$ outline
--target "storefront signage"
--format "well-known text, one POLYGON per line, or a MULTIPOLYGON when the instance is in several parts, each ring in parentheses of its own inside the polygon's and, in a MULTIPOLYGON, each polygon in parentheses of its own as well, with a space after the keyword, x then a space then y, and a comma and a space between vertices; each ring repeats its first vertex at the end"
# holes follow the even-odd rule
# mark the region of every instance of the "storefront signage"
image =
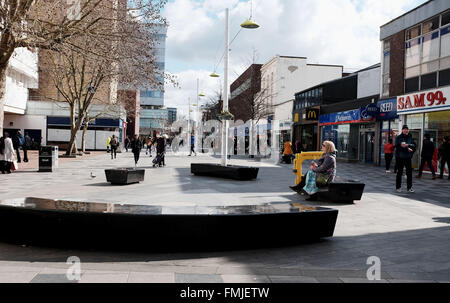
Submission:
POLYGON ((397 99, 395 98, 390 98, 392 99, 381 100, 377 103, 378 111, 378 112, 376 116, 377 120, 390 120, 398 118, 397 111, 397 99))
POLYGON ((450 102, 448 98, 450 97, 450 87, 445 87, 436 89, 420 92, 410 94, 397 97, 397 110, 398 114, 402 114, 419 113, 423 112, 445 110, 450 108, 450 102))
POLYGON ((360 112, 359 108, 354 110, 346 111, 345 112, 333 113, 322 115, 319 116, 319 124, 322 125, 342 124, 349 123, 355 123, 360 122, 360 112))
POLYGON ((360 120, 365 121, 374 121, 378 110, 376 106, 376 104, 369 104, 369 105, 360 109, 360 120), (374 108, 375 105, 375 110, 374 108))
POLYGON ((319 116, 319 110, 317 109, 308 109, 307 111, 306 109, 305 120, 318 120, 319 116))

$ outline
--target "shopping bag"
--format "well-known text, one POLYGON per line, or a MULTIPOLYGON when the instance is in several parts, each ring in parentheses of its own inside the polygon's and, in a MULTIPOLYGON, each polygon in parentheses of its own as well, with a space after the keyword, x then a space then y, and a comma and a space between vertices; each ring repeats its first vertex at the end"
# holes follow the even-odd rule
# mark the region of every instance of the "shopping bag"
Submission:
POLYGON ((18 165, 17 160, 13 160, 15 161, 11 162, 11 171, 19 170, 17 169, 19 168, 18 165))

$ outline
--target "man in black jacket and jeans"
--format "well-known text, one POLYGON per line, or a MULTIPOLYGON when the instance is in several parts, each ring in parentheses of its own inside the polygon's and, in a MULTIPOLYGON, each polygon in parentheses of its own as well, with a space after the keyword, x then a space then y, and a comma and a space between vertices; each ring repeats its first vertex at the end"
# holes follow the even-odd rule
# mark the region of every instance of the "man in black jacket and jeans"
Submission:
MULTIPOLYGON (((444 174, 444 171, 446 163, 450 169, 450 139, 447 135, 444 139, 443 144, 439 147, 440 161, 440 174, 439 178, 442 179, 444 174)), ((448 180, 450 180, 450 173, 449 171, 448 180)))
POLYGON ((407 191, 413 194, 414 190, 412 188, 412 165, 411 160, 414 153, 416 149, 416 145, 412 137, 409 133, 409 129, 407 125, 402 126, 402 134, 396 137, 395 143, 396 151, 396 159, 398 160, 397 167, 396 184, 396 188, 397 192, 401 192, 401 186, 403 171, 403 167, 407 168, 406 169, 407 181, 407 191))
POLYGON ((435 171, 432 162, 433 154, 434 156, 435 147, 434 143, 430 141, 430 136, 428 133, 423 136, 425 137, 423 142, 421 156, 421 162, 418 175, 417 178, 421 178, 422 174, 425 164, 425 162, 430 170, 431 170, 432 174, 432 180, 436 179, 435 171))

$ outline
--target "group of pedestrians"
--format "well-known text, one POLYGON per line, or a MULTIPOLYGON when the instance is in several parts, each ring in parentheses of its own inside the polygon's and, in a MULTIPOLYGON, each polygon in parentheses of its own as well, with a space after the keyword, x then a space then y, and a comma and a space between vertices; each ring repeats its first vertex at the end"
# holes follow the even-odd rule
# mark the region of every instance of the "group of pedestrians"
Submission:
MULTIPOLYGON (((415 191, 412 187, 412 158, 417 148, 407 125, 402 126, 402 132, 395 140, 395 145, 391 138, 384 146, 385 151, 386 173, 390 172, 390 166, 395 154, 395 164, 394 173, 396 173, 396 188, 397 192, 402 192, 401 186, 403 173, 404 168, 406 172, 407 184, 407 192, 413 193, 415 191)), ((421 178, 426 164, 432 173, 432 180, 436 179, 436 172, 433 163, 433 158, 436 151, 435 144, 431 141, 431 137, 429 133, 426 133, 423 140, 420 165, 418 174, 415 178, 421 178)), ((440 161, 440 173, 439 178, 443 178, 446 164, 449 165, 450 155, 450 139, 447 135, 438 149, 438 158, 440 161)), ((448 178, 450 181, 450 173, 448 178)))
POLYGON ((11 138, 8 132, 5 132, 3 137, 0 137, 0 169, 2 174, 9 173, 13 170, 17 170, 16 164, 22 162, 21 152, 19 151, 23 150, 23 162, 28 162, 28 150, 32 147, 33 141, 27 132, 24 137, 20 130, 11 138))
POLYGON ((158 134, 154 137, 149 137, 141 139, 136 133, 131 140, 127 137, 125 140, 125 146, 127 153, 129 148, 134 155, 135 167, 137 167, 142 149, 146 148, 146 155, 150 154, 149 157, 152 157, 152 147, 156 151, 156 155, 153 161, 153 167, 160 166, 165 166, 165 155, 168 136, 158 134))

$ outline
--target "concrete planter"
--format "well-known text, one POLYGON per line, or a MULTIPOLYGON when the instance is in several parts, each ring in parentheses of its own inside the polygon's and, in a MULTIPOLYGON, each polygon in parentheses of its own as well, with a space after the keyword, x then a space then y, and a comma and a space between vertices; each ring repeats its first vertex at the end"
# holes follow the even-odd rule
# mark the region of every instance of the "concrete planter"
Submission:
POLYGON ((269 247, 281 245, 290 245, 318 240, 320 238, 333 236, 338 210, 334 209, 281 202, 252 205, 222 206, 200 206, 139 205, 83 202, 34 198, 17 199, 0 201, 0 229, 9 231, 0 233, 0 240, 17 244, 40 245, 69 248, 113 248, 117 250, 143 249, 154 251, 218 250, 269 247))
POLYGON ((111 183, 111 184, 124 185, 135 183, 140 183, 138 182, 144 181, 145 171, 145 169, 129 168, 120 168, 116 169, 105 169, 105 173, 107 181, 111 183))
POLYGON ((195 175, 202 176, 206 176, 222 178, 238 180, 243 181, 256 179, 258 174, 259 168, 242 166, 233 165, 223 166, 219 164, 203 163, 191 163, 191 173, 195 175))

